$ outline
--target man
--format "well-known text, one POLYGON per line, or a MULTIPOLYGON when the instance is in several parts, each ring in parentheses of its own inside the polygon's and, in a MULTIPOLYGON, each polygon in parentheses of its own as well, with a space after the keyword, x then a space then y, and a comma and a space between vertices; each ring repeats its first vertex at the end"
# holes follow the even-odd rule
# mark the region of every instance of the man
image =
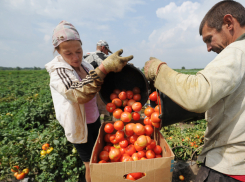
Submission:
POLYGON ((195 75, 187 75, 178 73, 167 66, 167 64, 155 58, 151 58, 145 64, 144 68, 147 79, 154 82, 155 87, 165 94, 182 107, 190 111, 200 113, 205 112, 206 119, 208 123, 205 135, 204 146, 202 152, 198 158, 203 164, 197 175, 196 181, 201 182, 212 182, 217 181, 221 182, 232 181, 245 181, 245 8, 237 2, 230 0, 225 0, 218 3, 211 8, 205 16, 200 25, 199 32, 207 46, 207 50, 216 52, 218 54, 216 58, 207 65, 204 70, 200 71, 195 75))
POLYGON ((101 40, 97 43, 96 50, 97 51, 90 53, 86 53, 88 54, 84 56, 84 60, 89 63, 95 68, 97 68, 102 62, 104 60, 108 57, 108 53, 112 53, 109 48, 109 46, 107 42, 103 40, 101 40))
MULTIPOLYGON (((92 65, 94 68, 95 69, 99 66, 101 65, 102 61, 106 59, 108 57, 108 53, 112 53, 109 48, 109 46, 107 42, 103 40, 101 40, 97 43, 96 50, 97 51, 90 53, 86 53, 88 54, 84 56, 84 60, 92 65)), ((106 106, 100 97, 98 93, 97 95, 97 104, 99 109, 99 113, 104 115, 104 119, 105 121, 109 121, 113 119, 110 117, 110 113, 106 110, 106 106)))

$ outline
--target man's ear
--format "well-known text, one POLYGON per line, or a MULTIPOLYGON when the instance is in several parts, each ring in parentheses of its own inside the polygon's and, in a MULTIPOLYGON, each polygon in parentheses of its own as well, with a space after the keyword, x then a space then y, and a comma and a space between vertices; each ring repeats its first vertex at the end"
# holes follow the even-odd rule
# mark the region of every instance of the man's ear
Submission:
POLYGON ((232 30, 234 27, 234 17, 230 14, 226 14, 223 19, 223 23, 228 30, 232 30))

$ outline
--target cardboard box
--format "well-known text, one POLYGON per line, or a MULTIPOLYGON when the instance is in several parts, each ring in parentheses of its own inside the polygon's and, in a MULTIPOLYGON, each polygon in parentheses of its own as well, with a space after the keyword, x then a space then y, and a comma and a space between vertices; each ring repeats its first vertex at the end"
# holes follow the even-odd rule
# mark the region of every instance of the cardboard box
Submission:
MULTIPOLYGON (((142 160, 134 161, 122 162, 106 163, 98 164, 99 158, 99 154, 102 150, 105 145, 104 138, 105 134, 104 129, 104 125, 107 123, 103 123, 100 129, 98 137, 95 146, 94 146, 90 162, 90 170, 92 182, 124 182, 131 181, 124 178, 125 174, 136 172, 146 173, 146 175, 139 179, 135 181, 140 182, 172 182, 172 175, 174 163, 174 155, 171 149, 162 135, 158 129, 154 129, 153 137, 156 141, 158 145, 162 146, 162 158, 158 158, 142 160)), ((142 119, 138 121, 133 121, 133 123, 139 123, 137 122, 143 123, 142 119)))

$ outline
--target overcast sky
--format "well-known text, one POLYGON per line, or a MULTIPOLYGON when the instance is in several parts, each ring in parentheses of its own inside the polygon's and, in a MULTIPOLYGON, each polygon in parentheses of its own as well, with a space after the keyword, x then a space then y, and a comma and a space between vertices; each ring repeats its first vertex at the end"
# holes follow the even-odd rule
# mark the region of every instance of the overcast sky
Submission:
MULTIPOLYGON (((134 55, 134 59, 131 62, 136 66, 142 68, 151 55, 165 62, 172 68, 177 69, 183 66, 188 69, 195 68, 204 68, 216 55, 216 53, 208 53, 198 31, 199 25, 206 12, 219 0, 193 0, 189 1, 179 0, 0 0, 0 66, 9 67, 42 67, 54 57, 51 37, 54 29, 60 21, 65 20, 73 24, 77 29, 82 40, 84 53, 95 51, 96 43, 100 40, 106 40, 109 44, 111 52, 114 52, 122 48, 124 52, 122 56, 134 55)), ((245 6, 245 0, 239 0, 237 1, 245 6)))

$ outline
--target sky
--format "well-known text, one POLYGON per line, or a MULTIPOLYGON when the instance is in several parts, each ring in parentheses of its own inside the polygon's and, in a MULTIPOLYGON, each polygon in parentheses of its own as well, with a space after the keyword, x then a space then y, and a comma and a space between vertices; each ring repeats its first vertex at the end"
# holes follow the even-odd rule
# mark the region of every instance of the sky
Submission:
MULTIPOLYGON (((136 66, 142 68, 149 57, 155 57, 165 62, 173 69, 180 69, 184 66, 186 69, 203 68, 214 59, 217 54, 212 52, 207 52, 206 46, 203 42, 198 30, 201 21, 209 9, 220 0, 191 0, 187 1, 183 0, 68 0, 0 0, 0 66, 7 67, 39 67, 44 68, 44 65, 49 62, 57 55, 53 53, 52 36, 53 30, 62 20, 66 20, 74 25, 78 31, 81 39, 83 43, 82 47, 85 54, 96 50, 96 43, 100 40, 106 40, 112 52, 123 49, 123 56, 134 55, 134 59, 130 61, 136 66)), ((245 0, 236 0, 244 6, 245 6, 245 0)))

